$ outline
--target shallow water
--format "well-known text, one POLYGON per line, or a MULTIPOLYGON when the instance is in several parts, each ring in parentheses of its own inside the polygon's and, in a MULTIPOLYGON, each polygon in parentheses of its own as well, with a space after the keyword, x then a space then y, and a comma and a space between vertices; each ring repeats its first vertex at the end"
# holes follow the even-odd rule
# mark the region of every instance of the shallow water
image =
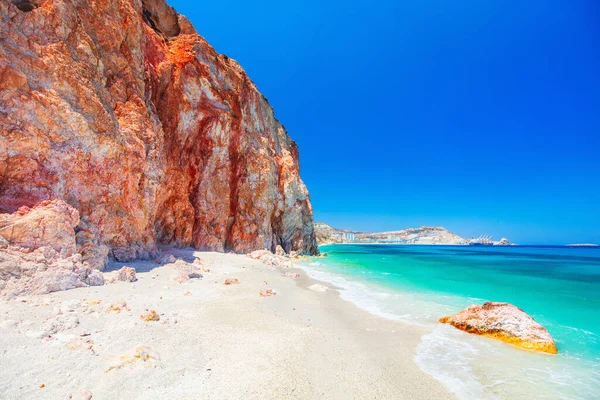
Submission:
POLYGON ((427 326, 430 330, 417 349, 416 361, 423 370, 433 375, 462 398, 499 398, 596 399, 600 396, 600 248, 526 247, 415 246, 399 245, 333 245, 320 248, 329 256, 310 263, 306 268, 318 279, 331 282, 342 289, 342 297, 373 313, 389 318, 427 326), (506 301, 523 309, 549 330, 558 345, 558 356, 530 353, 490 339, 468 335, 449 326, 436 323, 440 317, 456 313, 467 306, 486 301, 506 301))

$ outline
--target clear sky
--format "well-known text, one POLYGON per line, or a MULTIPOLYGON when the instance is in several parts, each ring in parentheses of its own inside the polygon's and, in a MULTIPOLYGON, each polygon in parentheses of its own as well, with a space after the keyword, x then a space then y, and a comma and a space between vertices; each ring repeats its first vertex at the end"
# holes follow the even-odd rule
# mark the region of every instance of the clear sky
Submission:
POLYGON ((443 225, 464 237, 492 234, 496 240, 504 236, 520 244, 600 242, 600 3, 596 0, 573 0, 483 1, 479 0, 341 1, 306 0, 293 3, 279 0, 190 2, 170 0, 170 4, 192 21, 199 32, 219 51, 237 60, 272 104, 277 116, 300 147, 302 177, 309 188, 316 218, 337 227, 368 231, 378 231, 425 225, 443 225))

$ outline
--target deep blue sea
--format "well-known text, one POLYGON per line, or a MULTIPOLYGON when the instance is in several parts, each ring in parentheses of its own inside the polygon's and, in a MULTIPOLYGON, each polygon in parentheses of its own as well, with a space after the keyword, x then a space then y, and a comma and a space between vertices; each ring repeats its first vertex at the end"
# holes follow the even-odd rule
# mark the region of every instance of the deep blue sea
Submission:
POLYGON ((429 333, 423 337, 415 357, 417 364, 462 398, 491 398, 600 399, 600 248, 546 247, 513 246, 509 247, 438 246, 416 245, 349 245, 322 246, 321 251, 328 253, 327 257, 310 262, 305 268, 318 279, 330 282, 341 288, 342 297, 373 313, 389 318, 427 327, 429 333), (555 356, 528 352, 488 338, 473 336, 437 322, 440 317, 453 314, 472 304, 479 304, 487 301, 505 301, 520 307, 547 328, 557 343, 559 354, 555 356))

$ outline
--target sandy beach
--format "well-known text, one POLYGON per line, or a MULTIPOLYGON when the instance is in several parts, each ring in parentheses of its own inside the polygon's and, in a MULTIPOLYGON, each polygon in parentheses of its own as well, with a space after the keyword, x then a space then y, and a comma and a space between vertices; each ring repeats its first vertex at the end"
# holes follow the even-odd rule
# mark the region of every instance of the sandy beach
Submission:
POLYGON ((436 380, 421 371, 412 359, 423 332, 420 328, 376 317, 341 299, 335 288, 322 292, 309 289, 316 282, 300 269, 271 267, 242 255, 172 250, 176 257, 190 261, 200 258, 204 277, 178 283, 174 267, 139 261, 127 264, 114 264, 113 269, 128 265, 136 268, 138 280, 27 297, 0 301, 0 360, 3 368, 0 377, 0 399, 61 399, 65 398, 130 399, 430 399, 454 398, 436 380), (159 321, 145 321, 139 317, 157 312, 159 321), (276 295, 261 297, 259 291, 272 289, 276 295), (224 285, 225 279, 239 279, 239 284, 224 285), (286 276, 285 272, 298 272, 298 279, 286 276))

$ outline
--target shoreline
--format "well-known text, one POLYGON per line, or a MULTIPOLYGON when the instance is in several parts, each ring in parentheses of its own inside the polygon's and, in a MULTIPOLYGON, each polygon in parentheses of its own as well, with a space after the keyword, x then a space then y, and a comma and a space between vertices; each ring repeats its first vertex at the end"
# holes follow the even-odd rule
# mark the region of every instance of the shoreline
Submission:
POLYGON ((182 283, 173 281, 173 268, 141 261, 113 264, 117 267, 128 265, 136 268, 138 281, 84 288, 0 302, 0 347, 4 370, 0 378, 0 392, 10 398, 30 399, 64 398, 67 393, 87 390, 96 398, 107 399, 126 397, 136 399, 157 398, 223 399, 244 398, 317 398, 338 399, 345 398, 422 399, 457 398, 431 376, 421 370, 414 359, 417 347, 428 330, 374 315, 343 299, 332 285, 312 278, 300 267, 276 269, 242 255, 169 249, 177 257, 200 258, 203 268, 211 270, 201 279, 191 279, 182 283), (145 346, 152 357, 107 371, 119 358, 137 346, 145 346), (129 310, 108 315, 104 309, 119 301, 125 301, 129 310), (156 310, 161 321, 145 322, 139 318, 149 310, 156 310), (55 332, 49 336, 38 337, 47 324, 54 324, 55 332), (320 293, 307 288, 317 282, 331 289, 320 293), (268 288, 277 292, 273 297, 260 297, 259 291, 268 288), (227 286, 222 283, 227 278, 240 278, 240 284, 227 286), (300 272, 298 280, 287 277, 286 272, 300 272), (70 303, 74 310, 55 314, 70 303))
MULTIPOLYGON (((340 292, 342 298, 373 314, 425 328, 429 333, 422 337, 415 359, 420 368, 432 376, 460 398, 478 398, 482 399, 547 397, 552 398, 589 398, 600 386, 600 381, 593 371, 597 370, 597 360, 592 357, 598 335, 588 325, 566 319, 558 306, 552 313, 562 317, 545 315, 545 307, 522 298, 507 299, 499 288, 503 285, 492 286, 490 291, 448 291, 445 276, 451 273, 457 283, 485 281, 484 276, 472 277, 464 271, 471 265, 450 249, 438 266, 424 262, 421 266, 434 277, 434 285, 421 285, 419 279, 427 279, 430 274, 411 273, 412 269, 419 272, 421 265, 408 256, 404 259, 400 250, 396 257, 381 246, 382 250, 373 249, 368 254, 360 252, 360 261, 353 262, 352 251, 335 251, 332 246, 330 257, 306 263, 307 272, 322 281, 330 282, 343 288, 340 292), (450 326, 438 323, 440 316, 452 315, 472 304, 480 304, 487 301, 506 301, 526 309, 551 332, 559 348, 559 355, 550 355, 527 351, 496 340, 466 333, 450 326), (402 274, 395 271, 396 266, 407 268, 402 274), (405 278, 394 281, 396 274, 405 278)), ((540 268, 547 263, 544 254, 556 254, 533 251, 523 254, 525 258, 540 254, 540 258, 535 265, 540 268)), ((574 256, 565 246, 564 257, 574 256)), ((572 262, 560 259, 567 265, 562 270, 568 269, 572 262)), ((440 254, 432 248, 431 254, 440 254)), ((495 262, 488 258, 487 263, 495 262)))

